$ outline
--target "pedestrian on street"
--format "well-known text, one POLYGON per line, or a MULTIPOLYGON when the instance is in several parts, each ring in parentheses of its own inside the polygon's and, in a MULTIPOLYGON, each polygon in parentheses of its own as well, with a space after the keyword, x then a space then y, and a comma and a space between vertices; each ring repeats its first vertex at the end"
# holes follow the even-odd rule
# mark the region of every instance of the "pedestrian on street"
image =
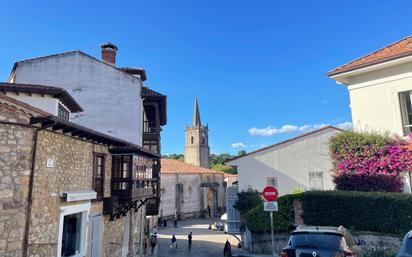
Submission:
POLYGON ((223 250, 224 257, 228 257, 232 256, 231 249, 231 245, 228 240, 227 240, 224 247, 224 252, 223 250))
POLYGON ((155 224, 152 229, 152 233, 155 235, 157 235, 157 228, 155 224))
POLYGON ((146 254, 147 252, 148 244, 148 240, 147 235, 144 236, 143 249, 143 254, 146 254))
POLYGON ((191 251, 192 241, 192 232, 190 232, 188 236, 188 250, 191 251))
POLYGON ((171 245, 170 247, 172 252, 175 253, 177 248, 177 240, 175 236, 176 235, 173 235, 171 241, 171 245))
POLYGON ((151 253, 152 255, 154 254, 154 250, 156 246, 157 242, 157 236, 153 234, 152 233, 150 240, 151 249, 151 253))

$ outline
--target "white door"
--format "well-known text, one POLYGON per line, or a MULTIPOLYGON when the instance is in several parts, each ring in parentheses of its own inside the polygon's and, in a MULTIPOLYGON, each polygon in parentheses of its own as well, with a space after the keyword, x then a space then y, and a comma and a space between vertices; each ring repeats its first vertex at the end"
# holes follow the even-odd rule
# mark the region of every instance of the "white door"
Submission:
POLYGON ((91 257, 100 257, 101 239, 101 215, 94 215, 96 216, 92 216, 92 222, 91 241, 91 257))
POLYGON ((127 257, 128 253, 129 240, 130 226, 130 212, 127 212, 127 214, 124 218, 124 232, 122 246, 122 257, 127 257))

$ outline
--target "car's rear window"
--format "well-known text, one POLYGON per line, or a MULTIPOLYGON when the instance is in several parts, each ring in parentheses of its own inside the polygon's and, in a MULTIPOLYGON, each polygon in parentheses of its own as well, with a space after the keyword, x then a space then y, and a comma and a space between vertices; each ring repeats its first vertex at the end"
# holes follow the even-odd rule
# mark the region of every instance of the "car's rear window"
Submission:
POLYGON ((330 233, 295 233, 291 235, 289 242, 289 246, 296 248, 309 248, 313 249, 332 250, 339 250, 343 248, 344 244, 344 239, 342 235, 330 233))
POLYGON ((408 254, 412 254, 412 238, 408 238, 406 244, 405 252, 408 254))

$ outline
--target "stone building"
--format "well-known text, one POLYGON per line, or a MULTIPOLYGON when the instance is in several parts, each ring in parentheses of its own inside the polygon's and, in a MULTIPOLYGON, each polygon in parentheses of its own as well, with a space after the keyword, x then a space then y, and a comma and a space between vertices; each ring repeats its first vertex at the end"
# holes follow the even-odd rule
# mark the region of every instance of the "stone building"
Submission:
POLYGON ((28 256, 104 256, 141 256, 146 212, 144 206, 149 199, 155 198, 158 191, 158 176, 156 166, 159 166, 159 155, 133 144, 71 122, 67 119, 75 112, 83 110, 65 89, 35 85, 8 84, 2 83, 0 94, 0 232, 0 255, 5 257, 28 256), (41 105, 40 98, 47 100, 51 104, 41 105), (57 106, 57 108, 50 108, 48 112, 44 110, 48 106, 57 106), (69 113, 62 112, 62 108, 69 113))
POLYGON ((171 159, 161 158, 161 192, 160 215, 164 218, 174 218, 176 214, 181 219, 193 217, 208 216, 208 205, 209 207, 211 216, 215 216, 224 213, 225 201, 225 179, 224 174, 213 170, 197 166, 180 161, 171 159))
POLYGON ((193 118, 191 127, 186 126, 185 135, 185 155, 184 162, 175 160, 162 158, 161 163, 161 191, 160 216, 167 219, 176 217, 181 218, 197 217, 202 215, 207 217, 208 215, 215 216, 224 212, 225 206, 225 191, 227 183, 232 183, 237 179, 233 176, 225 176, 225 173, 217 172, 208 168, 209 164, 210 151, 208 140, 208 126, 202 126, 197 98, 195 100, 193 118))
POLYGON ((207 168, 209 167, 210 150, 209 146, 208 131, 208 125, 202 126, 198 104, 197 97, 195 100, 193 118, 191 126, 186 126, 185 135, 185 152, 184 156, 185 162, 191 164, 207 168))

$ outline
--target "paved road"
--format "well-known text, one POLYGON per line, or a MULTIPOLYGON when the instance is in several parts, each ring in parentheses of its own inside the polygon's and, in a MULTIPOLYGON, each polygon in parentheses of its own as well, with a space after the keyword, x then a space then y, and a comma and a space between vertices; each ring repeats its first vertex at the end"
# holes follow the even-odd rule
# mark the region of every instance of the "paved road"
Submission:
POLYGON ((236 253, 237 251, 236 247, 239 241, 233 236, 224 234, 224 232, 211 230, 208 229, 209 220, 205 219, 194 219, 192 220, 179 221, 178 228, 167 227, 169 228, 160 228, 158 231, 158 257, 167 257, 171 256, 182 257, 214 257, 223 256, 223 250, 226 240, 228 239, 232 246, 232 253, 236 253), (176 237, 178 246, 177 252, 173 255, 170 251, 171 238, 174 233, 176 237), (187 250, 187 236, 190 231, 193 233, 192 248, 191 252, 187 250))

